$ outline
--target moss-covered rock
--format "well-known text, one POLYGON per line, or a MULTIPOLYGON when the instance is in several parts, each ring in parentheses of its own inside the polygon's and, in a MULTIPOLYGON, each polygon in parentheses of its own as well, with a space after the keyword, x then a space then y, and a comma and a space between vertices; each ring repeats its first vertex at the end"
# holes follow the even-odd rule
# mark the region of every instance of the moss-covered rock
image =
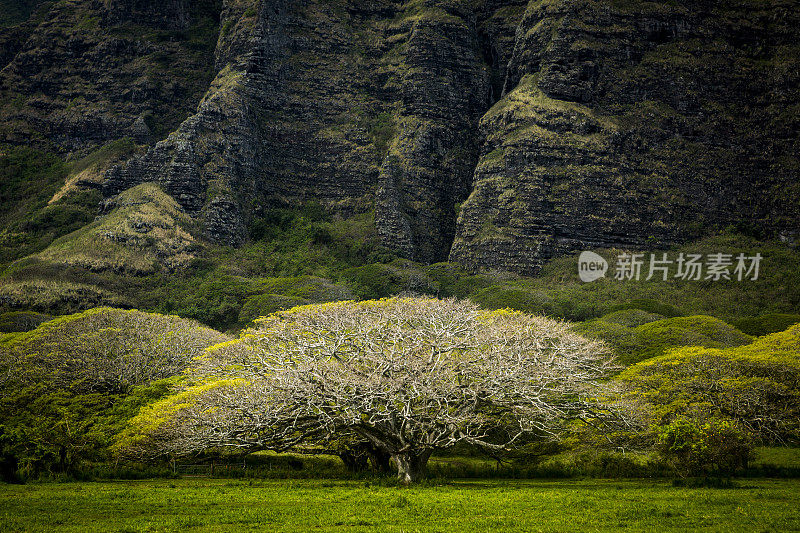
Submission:
POLYGON ((498 268, 531 274, 552 258, 584 249, 611 248, 655 249, 696 238, 734 224, 756 234, 796 239, 800 209, 795 192, 799 167, 795 145, 798 132, 797 112, 798 95, 797 10, 781 2, 732 3, 709 1, 682 4, 669 2, 564 0, 551 2, 530 1, 521 22, 503 96, 480 121, 484 142, 471 195, 462 205, 450 259, 474 268, 498 268))

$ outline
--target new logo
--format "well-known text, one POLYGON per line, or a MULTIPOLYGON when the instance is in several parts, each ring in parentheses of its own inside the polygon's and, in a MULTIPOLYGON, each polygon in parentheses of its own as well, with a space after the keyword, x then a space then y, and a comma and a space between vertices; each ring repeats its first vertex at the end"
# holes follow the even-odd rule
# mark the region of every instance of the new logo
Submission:
POLYGON ((582 282, 592 282, 600 278, 604 277, 608 269, 608 263, 602 256, 590 251, 584 251, 579 255, 578 266, 579 276, 582 282))

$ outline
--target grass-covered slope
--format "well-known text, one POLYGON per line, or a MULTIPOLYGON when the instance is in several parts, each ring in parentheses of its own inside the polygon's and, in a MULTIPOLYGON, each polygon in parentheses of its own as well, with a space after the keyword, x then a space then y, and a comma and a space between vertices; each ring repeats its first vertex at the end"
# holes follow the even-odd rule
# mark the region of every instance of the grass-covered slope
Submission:
POLYGON ((195 258, 201 245, 192 234, 196 226, 172 198, 152 184, 143 184, 128 190, 118 196, 110 206, 111 212, 79 230, 56 241, 33 258, 40 261, 64 265, 79 266, 93 271, 108 270, 135 275, 150 273, 160 269, 171 271, 184 267, 195 258))
POLYGON ((61 313, 102 305, 131 306, 132 300, 125 292, 124 280, 162 271, 169 272, 185 267, 195 258, 202 245, 192 234, 195 224, 172 199, 154 185, 144 184, 127 191, 115 199, 110 212, 85 226, 57 239, 42 251, 12 264, 0 278, 0 296, 8 308, 23 309, 54 310, 61 313), (100 287, 93 273, 106 272, 120 280, 119 286, 100 287), (82 272, 83 276, 69 275, 73 272, 82 272))
POLYGON ((40 313, 29 311, 17 311, 15 312, 9 312, 0 314, 0 333, 15 333, 28 331, 34 329, 42 323, 54 318, 52 316, 40 313))
POLYGON ((44 0, 4 0, 0 2, 0 28, 10 26, 21 23, 27 20, 33 12, 39 5, 44 3, 44 0))

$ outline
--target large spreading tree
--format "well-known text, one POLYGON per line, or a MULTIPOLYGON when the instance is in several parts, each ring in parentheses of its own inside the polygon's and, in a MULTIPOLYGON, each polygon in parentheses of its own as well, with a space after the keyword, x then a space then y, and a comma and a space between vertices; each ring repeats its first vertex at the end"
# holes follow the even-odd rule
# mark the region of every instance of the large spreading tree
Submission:
POLYGON ((645 425, 658 429, 688 419, 701 426, 714 420, 731 422, 740 427, 758 443, 768 445, 797 445, 800 440, 800 324, 783 331, 762 337, 745 346, 722 348, 685 347, 671 350, 665 355, 641 362, 629 368, 618 377, 628 390, 626 401, 640 406, 639 411, 646 414, 645 425))
POLYGON ((264 318, 237 340, 211 348, 189 369, 189 386, 172 397, 144 409, 121 440, 121 449, 142 454, 185 454, 223 445, 248 449, 288 449, 309 442, 351 435, 365 440, 392 456, 402 482, 413 482, 423 475, 431 452, 462 442, 492 448, 509 447, 526 435, 556 436, 565 423, 579 419, 595 420, 608 414, 597 402, 605 378, 615 366, 604 345, 575 334, 567 323, 510 311, 485 311, 466 301, 411 298, 400 298, 377 301, 343 302, 297 308, 264 318))
POLYGON ((142 406, 169 393, 169 385, 163 380, 179 374, 209 346, 231 339, 191 320, 130 310, 99 308, 45 322, 32 331, 0 336, 0 478, 13 481, 18 475, 33 476, 46 472, 65 472, 78 467, 83 460, 103 460, 113 437, 142 406))

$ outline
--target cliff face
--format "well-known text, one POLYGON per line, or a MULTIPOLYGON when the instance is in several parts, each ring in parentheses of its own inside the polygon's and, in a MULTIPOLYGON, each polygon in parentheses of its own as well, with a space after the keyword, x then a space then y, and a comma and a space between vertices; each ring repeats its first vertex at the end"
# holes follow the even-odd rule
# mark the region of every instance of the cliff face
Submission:
POLYGON ((508 18, 522 13, 520 9, 507 10, 511 1, 477 11, 464 2, 308 1, 298 2, 227 3, 225 7, 216 61, 219 74, 194 115, 144 156, 110 172, 105 189, 107 197, 142 181, 157 181, 187 209, 204 219, 208 235, 214 240, 237 245, 246 238, 246 224, 270 208, 314 201, 345 215, 374 209, 378 232, 389 246, 408 257, 424 261, 445 260, 455 232, 455 204, 468 196, 479 149, 478 120, 490 106, 492 70, 483 52, 510 57, 509 39, 516 27, 497 13, 506 8, 508 18))
POLYGON ((374 210, 376 229, 385 244, 403 256, 428 263, 450 258, 471 268, 489 267, 531 274, 550 257, 587 247, 614 246, 651 247, 690 239, 708 228, 739 224, 790 235, 800 223, 797 149, 800 113, 797 1, 695 2, 690 5, 638 1, 411 0, 204 0, 66 0, 41 6, 25 23, 0 29, 1 141, 10 145, 34 142, 64 154, 80 154, 127 135, 148 149, 106 172, 102 189, 110 210, 115 196, 141 183, 156 182, 201 226, 200 234, 215 242, 236 245, 248 240, 248 228, 271 208, 315 202, 345 217, 374 210))
POLYGON ((471 194, 463 206, 451 258, 472 267, 491 267, 531 274, 550 257, 591 247, 656 247, 689 240, 705 231, 730 225, 776 232, 789 239, 800 223, 797 150, 800 131, 800 65, 797 44, 799 14, 795 2, 694 2, 679 6, 662 2, 530 2, 521 22, 505 85, 506 95, 480 121, 484 143, 471 194))
POLYGON ((153 142, 184 120, 206 89, 210 79, 219 5, 213 1, 192 2, 190 8, 180 2, 152 2, 151 11, 142 8, 143 0, 64 0, 56 3, 43 3, 30 19, 18 26, 0 28, 0 143, 35 146, 64 153, 80 153, 116 139, 128 136, 142 143, 153 142))

